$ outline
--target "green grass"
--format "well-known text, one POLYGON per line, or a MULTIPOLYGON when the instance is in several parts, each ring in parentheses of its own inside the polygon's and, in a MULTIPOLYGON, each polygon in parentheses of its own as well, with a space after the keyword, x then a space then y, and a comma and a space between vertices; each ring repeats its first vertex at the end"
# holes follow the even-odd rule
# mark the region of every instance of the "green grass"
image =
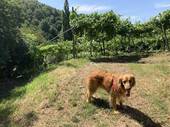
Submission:
MULTIPOLYGON (((41 96, 36 95, 38 94, 37 91, 41 91, 41 94, 46 94, 44 93, 48 91, 47 87, 48 89, 49 81, 52 80, 48 78, 48 74, 46 73, 44 73, 35 78, 31 82, 26 84, 26 85, 19 87, 17 87, 11 91, 11 93, 9 97, 0 101, 0 119, 5 119, 3 120, 5 124, 3 125, 8 126, 20 126, 14 123, 16 122, 11 121, 11 119, 10 117, 14 114, 20 114, 20 107, 18 107, 18 104, 20 104, 22 99, 30 97, 29 102, 31 98, 33 100, 35 99, 34 103, 36 103, 40 102, 42 98, 41 97, 41 96), (7 118, 9 119, 6 119, 7 118)), ((24 114, 23 115, 24 120, 25 119, 23 124, 26 125, 28 125, 30 120, 29 113, 27 118, 27 113, 24 114)), ((33 118, 35 118, 34 116, 33 118)))
POLYGON ((73 59, 65 61, 60 63, 59 65, 64 65, 64 66, 77 68, 81 67, 89 62, 89 60, 88 59, 84 59, 80 58, 78 59, 73 59))
MULTIPOLYGON (((10 96, 7 97, 7 98, 0 100, 0 121, 3 121, 3 125, 8 126, 19 126, 19 124, 27 126, 27 125, 31 124, 32 119, 36 118, 36 111, 34 111, 34 108, 44 100, 47 99, 49 104, 47 105, 52 105, 56 100, 57 97, 59 93, 57 91, 57 85, 58 79, 57 77, 52 75, 50 70, 49 72, 45 72, 36 77, 31 81, 27 83, 20 87, 17 87, 10 92, 10 96), (23 118, 22 122, 18 124, 13 121, 12 121, 10 117, 14 115, 14 116, 18 116, 21 115, 23 118), (25 105, 21 108, 24 108, 21 110, 20 104, 21 104, 25 105), (25 111, 27 110, 32 110, 29 112, 25 111), (21 102, 24 101, 26 102, 21 102), (24 109, 24 113, 23 111, 24 109), (29 122, 30 120, 30 124, 29 122)), ((67 69, 72 68, 78 68, 82 66, 88 62, 88 60, 80 59, 76 59, 78 60, 73 60, 65 61, 56 66, 55 67, 55 68, 59 68, 63 69, 63 68, 67 69), (72 66, 67 66, 70 65, 72 66)), ((54 69, 54 65, 52 68, 54 69)))
POLYGON ((96 107, 94 105, 87 103, 86 102, 82 108, 82 111, 84 111, 80 114, 82 115, 84 119, 86 119, 90 117, 94 114, 95 114, 96 110, 96 107))

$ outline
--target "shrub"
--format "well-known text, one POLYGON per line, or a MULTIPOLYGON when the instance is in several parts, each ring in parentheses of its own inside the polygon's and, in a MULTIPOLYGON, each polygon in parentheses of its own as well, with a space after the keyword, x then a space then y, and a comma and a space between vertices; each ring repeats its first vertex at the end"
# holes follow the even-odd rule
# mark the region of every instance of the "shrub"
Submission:
POLYGON ((46 63, 47 65, 57 63, 63 60, 68 59, 69 59, 72 51, 71 52, 72 48, 72 42, 68 41, 62 41, 64 42, 59 42, 55 44, 53 44, 42 46, 39 48, 44 58, 45 65, 46 63))
POLYGON ((5 75, 3 76, 10 78, 15 78, 20 77, 27 78, 31 76, 31 75, 36 73, 37 72, 41 71, 44 67, 43 62, 43 57, 40 52, 39 49, 32 45, 29 45, 24 42, 19 42, 21 43, 18 43, 11 53, 10 59, 11 60, 6 63, 6 66, 3 70, 5 75))

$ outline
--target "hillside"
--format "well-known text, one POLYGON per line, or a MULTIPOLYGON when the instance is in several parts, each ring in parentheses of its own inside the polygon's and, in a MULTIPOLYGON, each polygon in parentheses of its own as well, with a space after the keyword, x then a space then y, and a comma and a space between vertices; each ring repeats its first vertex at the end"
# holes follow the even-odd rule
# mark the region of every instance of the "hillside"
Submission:
MULTIPOLYGON (((58 35, 61 30, 61 11, 44 4, 41 3, 37 0, 10 0, 11 3, 14 4, 20 8, 23 16, 21 22, 27 26, 33 29, 34 27, 40 31, 42 31, 42 33, 45 37, 46 39, 50 39, 58 35)), ((34 31, 35 33, 36 35, 36 31, 34 31)), ((28 32, 27 34, 29 34, 28 32)))
POLYGON ((30 126, 39 127, 60 127, 58 126, 67 127, 79 126, 84 127, 89 127, 93 126, 98 127, 104 126, 125 127, 169 127, 170 123, 170 97, 169 93, 170 79, 169 80, 170 72, 170 54, 160 54, 158 55, 154 55, 147 57, 142 57, 137 60, 133 57, 129 58, 135 60, 131 63, 127 63, 127 60, 117 63, 113 62, 102 62, 103 60, 96 62, 90 62, 89 60, 81 59, 65 61, 36 77, 31 81, 27 83, 22 87, 18 87, 11 91, 9 96, 0 99, 0 126, 20 126, 26 127, 30 126), (85 102, 84 87, 81 80, 92 70, 96 68, 103 69, 112 72, 131 72, 135 73, 137 83, 135 87, 132 91, 131 97, 126 101, 125 105, 129 105, 122 110, 120 110, 120 114, 116 115, 108 108, 108 94, 101 90, 99 90, 96 96, 103 99, 97 99, 92 105, 85 102))

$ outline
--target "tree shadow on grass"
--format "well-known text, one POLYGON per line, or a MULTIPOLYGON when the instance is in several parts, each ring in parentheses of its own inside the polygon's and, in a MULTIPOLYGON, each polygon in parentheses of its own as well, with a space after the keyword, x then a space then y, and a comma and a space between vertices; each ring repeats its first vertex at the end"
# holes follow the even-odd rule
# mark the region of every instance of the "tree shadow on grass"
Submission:
POLYGON ((12 79, 6 79, 0 80, 0 101, 4 99, 11 98, 19 97, 25 94, 25 90, 23 89, 20 91, 18 91, 14 94, 13 94, 10 92, 16 88, 23 87, 28 84, 28 83, 32 81, 41 74, 43 73, 47 73, 57 68, 59 66, 54 66, 52 67, 51 67, 43 71, 36 73, 33 74, 28 77, 24 77, 26 78, 22 77, 17 79, 18 78, 14 79, 16 78, 12 79))
POLYGON ((10 123, 10 118, 9 117, 10 115, 13 111, 11 107, 5 107, 4 109, 0 109, 0 127, 3 126, 8 126, 10 123))
POLYGON ((15 112, 16 108, 14 104, 13 106, 13 104, 17 98, 19 98, 23 96, 26 92, 26 88, 23 86, 27 85, 27 83, 31 81, 36 77, 39 75, 35 75, 34 77, 27 79, 11 79, 1 80, 0 83, 0 127, 3 126, 1 127, 8 126, 13 126, 15 125, 12 125, 16 123, 9 117, 15 112), (14 89, 17 88, 16 90, 14 89))
MULTIPOLYGON (((14 125, 18 126, 18 123, 14 123, 16 122, 12 119, 11 120, 11 115, 15 112, 16 108, 15 104, 14 106, 13 104, 17 98, 19 98, 23 96, 26 92, 26 91, 25 87, 21 87, 21 86, 25 86, 30 80, 9 80, 11 81, 2 82, 5 84, 1 84, 0 89, 0 127, 2 126, 3 127, 14 126, 14 125), (20 89, 14 90, 17 87, 20 89)), ((37 118, 32 115, 28 113, 28 115, 26 114, 24 118, 24 125, 25 123, 28 124, 32 124, 33 120, 29 120, 33 117, 33 119, 37 120, 35 119, 37 118)))
POLYGON ((19 125, 24 127, 28 127, 33 126, 33 123, 38 120, 38 117, 36 113, 37 112, 31 111, 29 112, 28 112, 21 117, 19 117, 21 118, 16 121, 15 122, 16 125, 19 125))
MULTIPOLYGON (((16 99, 22 97, 26 92, 26 88, 23 86, 25 86, 30 82, 34 80, 34 79, 40 75, 40 74, 49 72, 57 68, 59 66, 55 66, 41 72, 41 73, 34 74, 28 78, 10 79, 6 79, 0 80, 0 127, 2 126, 2 127, 6 126, 10 126, 14 121, 10 119, 10 117, 16 109, 15 108, 13 104, 16 99), (16 90, 14 89, 17 88, 16 90)), ((28 115, 26 114, 24 118, 21 122, 28 124, 30 123, 31 124, 33 122, 29 122, 32 117, 36 120, 37 119, 34 114, 33 116, 32 113, 28 113, 28 115)), ((34 121, 33 119, 32 121, 34 121)))
MULTIPOLYGON (((136 121, 141 125, 144 127, 161 127, 161 125, 160 124, 153 121, 149 116, 144 113, 133 107, 127 106, 123 106, 122 108, 118 107, 118 111, 123 114, 128 116, 136 121)), ((101 99, 97 98, 96 97, 92 103, 93 104, 97 107, 106 109, 110 109, 109 104, 106 100, 101 99)))
POLYGON ((38 118, 36 114, 37 113, 32 112, 34 111, 28 112, 29 113, 22 115, 24 116, 20 116, 20 119, 16 121, 10 118, 10 115, 14 112, 15 108, 11 106, 7 106, 9 107, 5 107, 4 109, 0 109, 0 127, 4 127, 17 126, 25 126, 29 127, 27 126, 32 126, 34 121, 36 121, 38 118))
POLYGON ((26 91, 25 89, 20 89, 16 91, 11 91, 17 86, 23 86, 25 84, 22 80, 22 82, 18 81, 10 81, 12 80, 5 82, 1 82, 0 91, 0 127, 3 126, 1 127, 7 126, 11 126, 11 123, 13 123, 10 117, 16 109, 15 105, 13 105, 13 104, 16 99, 16 98, 20 97, 24 95, 26 91))
POLYGON ((97 58, 93 58, 89 59, 93 62, 98 63, 104 62, 107 63, 144 63, 140 61, 142 58, 146 58, 149 57, 150 54, 148 53, 146 54, 134 54, 130 55, 132 54, 128 55, 119 55, 111 57, 105 57, 97 58))
POLYGON ((1 81, 0 84, 1 84, 0 89, 0 101, 7 98, 16 98, 23 95, 25 92, 25 90, 24 89, 20 91, 15 92, 15 95, 14 93, 12 97, 11 95, 11 91, 17 87, 23 86, 27 84, 28 80, 8 80, 6 81, 1 81))

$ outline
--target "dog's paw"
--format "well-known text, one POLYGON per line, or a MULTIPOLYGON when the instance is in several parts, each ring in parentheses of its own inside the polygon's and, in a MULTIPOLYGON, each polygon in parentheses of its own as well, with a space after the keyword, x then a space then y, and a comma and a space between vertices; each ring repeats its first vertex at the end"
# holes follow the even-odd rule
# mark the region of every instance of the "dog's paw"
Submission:
POLYGON ((123 110, 124 108, 124 106, 122 105, 118 105, 117 108, 119 110, 123 110))
POLYGON ((91 99, 87 99, 86 101, 87 103, 91 103, 92 102, 91 99))
POLYGON ((86 102, 89 103, 91 102, 87 99, 86 102))
POLYGON ((113 110, 113 114, 119 114, 121 113, 116 110, 113 110))

